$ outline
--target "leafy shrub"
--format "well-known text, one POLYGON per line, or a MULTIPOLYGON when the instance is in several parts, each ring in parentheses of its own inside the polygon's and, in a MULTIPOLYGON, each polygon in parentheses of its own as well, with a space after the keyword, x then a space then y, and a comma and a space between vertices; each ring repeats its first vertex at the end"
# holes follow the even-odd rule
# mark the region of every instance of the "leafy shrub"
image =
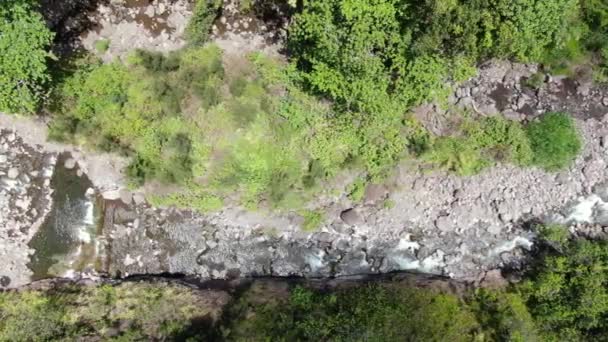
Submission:
POLYGON ((0 111, 8 112, 29 113, 35 112, 45 95, 45 87, 51 79, 47 70, 47 61, 54 56, 48 51, 54 35, 49 31, 42 16, 34 10, 34 2, 25 0, 0 1, 0 111))
POLYGON ((550 245, 554 248, 561 250, 562 247, 567 244, 570 234, 566 227, 558 224, 551 224, 547 225, 541 225, 536 228, 542 241, 550 245))
POLYGON ((358 202, 362 200, 364 196, 367 183, 365 179, 359 178, 356 181, 351 184, 347 190, 348 190, 348 195, 351 200, 355 202, 358 202))
POLYGON ((456 297, 427 290, 411 288, 395 288, 388 286, 363 285, 357 288, 336 291, 332 293, 321 293, 299 287, 292 290, 289 298, 285 301, 278 300, 264 305, 254 305, 246 297, 230 312, 236 317, 225 331, 229 332, 228 339, 233 340, 241 339, 294 341, 298 340, 317 341, 440 341, 444 340, 459 341, 469 341, 474 338, 477 327, 474 316, 456 297))
POLYGON ((220 11, 223 2, 220 0, 196 0, 192 16, 186 29, 186 38, 190 44, 198 46, 202 45, 208 41, 211 31, 212 26, 220 11))
POLYGON ((543 341, 542 334, 537 328, 536 323, 529 311, 525 301, 518 292, 511 292, 504 290, 492 290, 480 289, 475 294, 470 302, 479 322, 484 329, 484 336, 486 340, 495 341, 543 341))
POLYGON ((537 121, 530 123, 526 128, 526 133, 529 138, 531 147, 534 154, 533 163, 547 170, 555 170, 566 167, 576 156, 581 149, 582 145, 580 138, 572 118, 566 114, 562 113, 549 113, 544 115, 537 121))
POLYGON ((605 268, 608 261, 608 249, 605 241, 594 241, 579 239, 567 243, 561 253, 553 251, 541 256, 539 263, 529 272, 529 279, 518 287, 539 327, 547 336, 544 340, 599 340, 608 333, 608 326, 605 321, 608 316, 608 273, 605 268))
POLYGON ((0 293, 0 341, 39 341, 74 340, 84 337, 96 336, 102 339, 112 338, 107 333, 112 329, 116 330, 116 339, 129 340, 145 340, 168 339, 179 336, 200 338, 205 336, 207 326, 200 326, 194 331, 190 331, 192 320, 201 325, 200 319, 216 312, 217 308, 212 306, 188 288, 160 283, 127 283, 115 286, 105 285, 94 287, 77 287, 63 286, 47 291, 24 290, 19 292, 0 293))
POLYGON ((463 137, 446 137, 438 138, 431 146, 424 156, 425 160, 462 175, 471 175, 477 173, 487 166, 493 165, 496 160, 510 162, 520 166, 529 165, 532 161, 532 152, 527 135, 519 123, 507 120, 501 117, 488 117, 478 121, 465 120, 461 127, 463 137))

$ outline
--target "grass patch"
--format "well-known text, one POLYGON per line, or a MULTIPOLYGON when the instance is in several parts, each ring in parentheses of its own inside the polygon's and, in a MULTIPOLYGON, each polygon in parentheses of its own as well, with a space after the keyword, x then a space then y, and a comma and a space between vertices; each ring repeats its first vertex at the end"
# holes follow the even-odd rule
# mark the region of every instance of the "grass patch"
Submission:
POLYGON ((367 181, 363 178, 359 178, 356 180, 350 185, 349 186, 347 190, 348 193, 348 197, 354 202, 360 202, 363 198, 365 194, 365 190, 367 185, 367 181))
POLYGON ((475 174, 499 161, 521 166, 537 165, 548 171, 554 171, 568 166, 580 151, 581 147, 581 142, 572 118, 562 113, 547 113, 538 120, 531 123, 524 127, 520 123, 508 120, 501 117, 489 117, 474 121, 466 118, 460 126, 460 136, 440 137, 431 142, 429 148, 423 155, 423 159, 430 163, 464 176, 475 174))
POLYGON ((575 158, 582 148, 582 143, 572 118, 568 115, 564 113, 549 113, 544 115, 538 120, 531 123, 525 130, 530 141, 530 145, 534 154, 533 163, 549 171, 559 170, 569 165, 575 158))
POLYGON ((304 210, 299 213, 305 219, 302 226, 302 230, 306 232, 312 232, 317 230, 321 225, 323 223, 324 217, 323 213, 319 211, 304 210))
POLYGON ((97 40, 94 45, 95 49, 98 53, 103 54, 108 51, 108 50, 110 46, 110 40, 106 39, 99 39, 101 40, 97 40))

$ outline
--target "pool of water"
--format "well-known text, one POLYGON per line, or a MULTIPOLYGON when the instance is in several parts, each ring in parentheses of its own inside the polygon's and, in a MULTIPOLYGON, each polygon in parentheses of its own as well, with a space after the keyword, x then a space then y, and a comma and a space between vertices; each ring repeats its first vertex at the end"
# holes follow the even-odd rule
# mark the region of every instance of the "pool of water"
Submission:
POLYGON ((29 266, 33 273, 33 281, 53 277, 73 277, 83 272, 94 273, 99 267, 99 257, 103 248, 102 244, 97 238, 100 232, 101 211, 98 199, 92 188, 92 184, 85 175, 79 176, 76 168, 68 169, 64 167, 65 161, 69 158, 69 154, 61 154, 58 159, 57 166, 50 185, 54 189, 53 198, 53 207, 46 220, 29 244, 35 252, 31 259, 29 266))

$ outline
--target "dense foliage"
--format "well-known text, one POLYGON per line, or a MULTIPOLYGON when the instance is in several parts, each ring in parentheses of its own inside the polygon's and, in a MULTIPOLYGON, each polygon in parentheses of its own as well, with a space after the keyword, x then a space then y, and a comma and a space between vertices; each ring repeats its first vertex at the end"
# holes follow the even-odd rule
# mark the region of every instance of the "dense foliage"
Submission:
POLYGON ((545 115, 538 121, 532 122, 527 129, 527 135, 530 140, 530 145, 534 153, 533 162, 549 170, 556 170, 567 166, 576 156, 579 152, 582 146, 580 139, 572 119, 568 115, 557 113, 550 113, 545 115))
POLYGON ((263 305, 255 305, 255 300, 246 295, 232 308, 229 314, 234 317, 226 328, 228 340, 237 341, 246 339, 260 341, 423 341, 471 341, 478 327, 473 313, 454 296, 416 288, 364 285, 359 288, 328 293, 322 293, 301 288, 294 288, 287 300, 275 300, 263 305))
POLYGON ((225 70, 221 50, 213 45, 202 48, 192 48, 165 56, 141 51, 136 52, 127 63, 88 64, 66 80, 56 94, 56 111, 60 114, 52 127, 53 138, 83 142, 108 150, 122 150, 134 157, 128 173, 138 182, 156 179, 187 186, 189 190, 160 200, 203 210, 221 207, 220 196, 238 191, 245 203, 254 208, 263 199, 274 205, 293 206, 301 202, 307 192, 345 165, 356 152, 349 149, 358 144, 356 128, 351 124, 339 126, 339 131, 333 130, 331 112, 327 107, 294 86, 289 69, 278 62, 258 54, 239 60, 239 71, 225 70))
POLYGON ((0 341, 61 341, 76 340, 80 337, 98 336, 104 340, 121 341, 144 341, 153 339, 170 340, 186 338, 189 334, 200 337, 209 328, 203 323, 203 318, 209 318, 215 308, 208 305, 206 301, 187 288, 164 284, 127 283, 119 286, 104 285, 97 287, 63 287, 46 291, 0 292, 0 341), (196 320, 199 326, 192 329, 191 322, 196 320))
POLYGON ((535 165, 551 171, 566 167, 576 156, 580 151, 582 145, 578 133, 571 117, 563 113, 547 113, 526 126, 500 117, 487 117, 476 121, 465 119, 461 125, 461 136, 435 138, 430 144, 429 151, 423 156, 427 161, 462 175, 469 175, 474 174, 498 161, 506 162, 521 166, 535 165))
POLYGON ((193 15, 188 24, 186 31, 186 37, 191 45, 202 45, 208 41, 212 28, 213 23, 218 16, 222 5, 222 0, 196 0, 194 6, 193 15))
POLYGON ((34 1, 22 0, 0 1, 0 111, 8 112, 31 113, 36 111, 41 100, 45 94, 45 86, 49 80, 47 68, 47 60, 53 56, 47 51, 54 35, 48 29, 42 17, 34 8, 34 1))
MULTIPOLYGON (((340 0, 288 2, 293 15, 287 38, 288 63, 257 54, 224 57, 220 48, 207 43, 213 22, 223 10, 221 0, 198 0, 194 5, 193 16, 185 33, 190 46, 167 55, 135 50, 130 57, 104 64, 89 57, 75 61, 63 60, 55 83, 47 107, 53 113, 52 138, 126 154, 133 160, 128 172, 135 185, 153 181, 180 185, 181 191, 154 199, 156 204, 171 204, 203 210, 219 209, 227 197, 249 207, 289 208, 300 211, 309 230, 324 220, 318 212, 303 209, 314 192, 331 191, 332 177, 351 167, 361 176, 345 189, 354 201, 360 199, 367 182, 381 182, 405 156, 421 157, 420 161, 468 176, 498 161, 524 166, 535 165, 551 170, 567 166, 581 147, 572 121, 562 114, 548 114, 528 127, 500 118, 463 118, 451 137, 434 137, 423 129, 409 114, 413 106, 430 101, 443 105, 454 84, 474 76, 476 62, 494 57, 530 62, 554 61, 554 54, 567 48, 573 34, 567 26, 593 28, 599 33, 603 28, 601 6, 590 9, 591 1, 563 0, 534 1, 530 0, 419 1, 407 0, 340 0)), ((1 76, 10 80, 1 84, 0 111, 34 111, 45 91, 47 47, 52 36, 25 0, 0 4, 5 34, 0 35, 0 47, 11 50, 0 59, 1 76)), ((255 2, 243 1, 238 4, 245 13, 255 11, 255 2)), ((103 52, 111 42, 101 39, 95 46, 103 52)))

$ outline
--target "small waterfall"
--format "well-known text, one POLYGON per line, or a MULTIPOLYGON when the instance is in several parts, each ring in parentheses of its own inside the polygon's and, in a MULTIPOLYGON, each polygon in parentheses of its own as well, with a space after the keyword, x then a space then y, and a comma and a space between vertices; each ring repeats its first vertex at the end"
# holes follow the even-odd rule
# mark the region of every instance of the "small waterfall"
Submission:
POLYGON ((83 273, 94 274, 99 256, 103 246, 97 241, 98 225, 100 218, 99 208, 96 197, 89 180, 83 175, 79 177, 76 169, 66 169, 63 165, 69 154, 61 154, 58 159, 57 166, 50 185, 54 188, 53 199, 53 208, 46 220, 29 244, 35 251, 29 265, 34 274, 33 279, 37 280, 52 277, 77 277, 83 273))

